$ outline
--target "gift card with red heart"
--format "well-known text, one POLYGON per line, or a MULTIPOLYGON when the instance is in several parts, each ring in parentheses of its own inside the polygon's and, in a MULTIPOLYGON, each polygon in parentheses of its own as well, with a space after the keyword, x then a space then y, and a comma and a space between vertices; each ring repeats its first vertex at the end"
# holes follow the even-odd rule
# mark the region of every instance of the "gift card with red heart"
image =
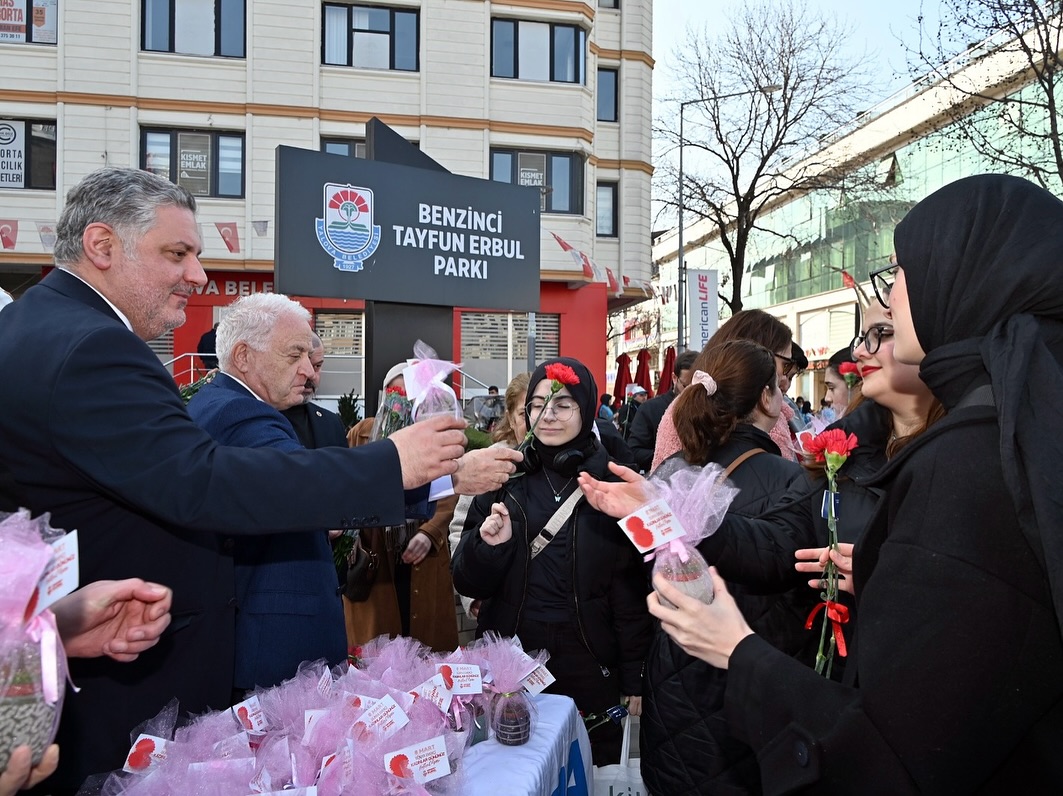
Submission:
POLYGON ((124 763, 123 770, 129 773, 142 773, 166 759, 166 749, 168 741, 162 738, 145 734, 141 734, 136 740, 130 750, 124 763))
POLYGON ((443 678, 444 682, 454 695, 483 694, 483 680, 480 667, 474 664, 445 663, 436 665, 437 670, 443 678))
POLYGON ((424 697, 437 706, 441 712, 446 713, 450 706, 453 695, 442 673, 438 673, 417 686, 410 692, 415 699, 424 697))
POLYGON ((364 733, 373 733, 382 738, 388 737, 409 723, 409 718, 391 695, 386 695, 366 711, 352 729, 352 734, 357 740, 359 736, 353 732, 359 730, 359 725, 362 725, 360 731, 364 733))
POLYGON ((542 692, 553 683, 557 680, 548 669, 544 665, 540 665, 520 682, 531 695, 536 695, 542 692))
POLYGON ((79 567, 77 530, 72 530, 51 544, 53 553, 51 561, 46 567, 39 580, 33 603, 27 611, 26 618, 31 618, 49 607, 58 600, 74 591, 79 585, 79 567))
POLYGON ((356 710, 367 710, 379 701, 378 699, 364 695, 345 691, 343 694, 343 700, 356 710))
POLYGON ((620 520, 618 524, 631 541, 640 552, 646 553, 670 541, 685 536, 686 532, 664 499, 657 499, 647 504, 620 520))
POLYGON ((420 784, 433 781, 451 773, 444 736, 437 736, 426 741, 406 747, 384 755, 384 767, 387 772, 401 779, 411 779, 420 784))
POLYGON ((268 723, 257 696, 252 696, 242 702, 238 703, 230 708, 231 713, 241 727, 246 730, 257 732, 268 730, 268 723))

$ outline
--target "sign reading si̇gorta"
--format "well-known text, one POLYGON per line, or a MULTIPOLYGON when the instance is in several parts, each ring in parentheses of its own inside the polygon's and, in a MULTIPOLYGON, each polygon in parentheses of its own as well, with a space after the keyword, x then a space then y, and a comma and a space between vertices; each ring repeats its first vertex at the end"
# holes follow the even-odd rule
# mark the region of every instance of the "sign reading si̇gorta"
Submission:
POLYGON ((283 146, 277 148, 275 279, 278 292, 295 295, 538 312, 540 289, 540 191, 497 182, 283 146))

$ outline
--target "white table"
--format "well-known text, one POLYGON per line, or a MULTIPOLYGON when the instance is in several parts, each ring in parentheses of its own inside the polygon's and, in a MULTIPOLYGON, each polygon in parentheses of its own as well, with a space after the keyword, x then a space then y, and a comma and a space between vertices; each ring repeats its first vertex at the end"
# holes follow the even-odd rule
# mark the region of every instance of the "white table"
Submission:
POLYGON ((519 746, 504 746, 492 738, 467 750, 462 761, 465 785, 463 792, 467 796, 587 796, 593 791, 591 750, 587 731, 572 699, 557 695, 541 694, 532 698, 539 713, 529 743, 519 746))

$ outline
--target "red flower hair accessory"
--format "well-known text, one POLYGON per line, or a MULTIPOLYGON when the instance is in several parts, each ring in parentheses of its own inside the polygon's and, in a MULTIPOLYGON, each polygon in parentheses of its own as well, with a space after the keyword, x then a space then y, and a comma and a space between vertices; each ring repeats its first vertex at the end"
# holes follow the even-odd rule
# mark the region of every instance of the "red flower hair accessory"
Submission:
POLYGON ((572 386, 580 383, 580 379, 574 370, 569 366, 562 363, 553 363, 545 366, 545 371, 547 378, 564 386, 572 386))

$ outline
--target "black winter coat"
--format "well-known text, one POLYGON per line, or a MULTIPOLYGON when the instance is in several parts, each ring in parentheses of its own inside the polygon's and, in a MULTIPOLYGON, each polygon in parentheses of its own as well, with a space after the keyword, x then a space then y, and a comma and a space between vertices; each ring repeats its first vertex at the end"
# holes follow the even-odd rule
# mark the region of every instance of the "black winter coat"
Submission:
MULTIPOLYGON (((686 654, 658 628, 646 664, 640 743, 643 778, 650 793, 672 796, 705 793, 742 793, 754 790, 759 781, 753 749, 732 737, 722 712, 728 674, 686 654)), ((792 488, 808 485, 803 467, 780 457, 778 448, 767 434, 751 425, 741 425, 726 444, 712 454, 709 461, 725 468, 746 451, 759 447, 766 452, 747 459, 730 475, 731 482, 741 490, 727 514, 753 518, 770 508, 792 488)), ((779 594, 758 594, 741 586, 730 589, 751 626, 790 655, 805 646, 809 635, 802 624, 816 601, 816 594, 806 587, 779 594)), ((661 475, 674 470, 673 464, 683 462, 678 453, 659 468, 661 475)))
MULTIPOLYGON (((568 560, 571 564, 570 581, 573 586, 570 607, 572 623, 578 627, 585 644, 598 663, 619 675, 618 691, 626 695, 642 694, 642 669, 652 632, 652 621, 645 603, 648 587, 639 554, 614 520, 579 501, 568 521, 568 560)), ((478 619, 477 637, 491 629, 507 637, 516 634, 527 592, 531 542, 542 529, 527 527, 525 477, 512 479, 502 490, 474 498, 452 564, 455 589, 461 594, 483 600, 478 619), (494 502, 504 502, 510 512, 513 534, 512 540, 494 547, 484 542, 478 530, 494 502)), ((608 456, 600 446, 582 469, 600 479, 612 478, 607 468, 608 456)))
POLYGON ((757 749, 765 793, 1043 793, 1058 792, 1063 781, 1063 646, 1045 574, 1017 523, 1014 505, 1005 486, 999 450, 1000 431, 994 407, 957 408, 897 455, 873 484, 888 490, 856 550, 854 573, 860 614, 856 657, 851 662, 859 688, 850 688, 825 680, 754 635, 743 640, 731 655, 725 713, 735 735, 757 749))
POLYGON ((632 419, 627 440, 639 469, 649 471, 652 464, 658 428, 665 412, 677 394, 673 389, 644 402, 632 419))
MULTIPOLYGON (((823 494, 827 485, 824 477, 797 481, 791 490, 767 512, 752 519, 735 512, 729 513, 718 531, 701 543, 700 550, 730 584, 740 584, 754 592, 776 592, 804 585, 808 578, 794 569, 794 552, 799 549, 825 546, 828 541, 827 523, 822 514, 823 494)), ((886 463, 885 450, 891 426, 888 411, 866 399, 857 409, 830 426, 856 435, 859 443, 841 469, 838 484, 840 494, 838 524, 840 542, 855 543, 866 527, 884 490, 870 483, 886 463)))

